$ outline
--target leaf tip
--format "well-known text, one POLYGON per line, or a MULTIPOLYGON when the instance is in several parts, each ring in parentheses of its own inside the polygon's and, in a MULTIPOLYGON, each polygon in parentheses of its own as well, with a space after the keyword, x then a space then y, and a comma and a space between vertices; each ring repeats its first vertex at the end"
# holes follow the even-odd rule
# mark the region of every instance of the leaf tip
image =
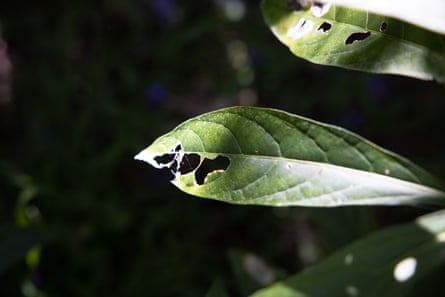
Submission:
POLYGON ((135 160, 142 161, 147 163, 155 167, 156 168, 160 168, 158 164, 155 159, 156 155, 155 157, 147 148, 141 151, 132 158, 135 160))
POLYGON ((134 156, 134 159, 137 160, 143 161, 147 162, 148 157, 149 158, 148 154, 145 149, 143 150, 134 156))

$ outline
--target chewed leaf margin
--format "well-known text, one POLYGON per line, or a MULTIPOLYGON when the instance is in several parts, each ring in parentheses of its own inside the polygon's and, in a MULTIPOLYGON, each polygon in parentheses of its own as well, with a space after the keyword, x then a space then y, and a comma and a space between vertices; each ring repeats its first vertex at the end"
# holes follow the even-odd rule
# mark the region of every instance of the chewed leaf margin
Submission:
POLYGON ((174 176, 172 181, 178 188, 192 195, 219 200, 232 203, 282 206, 289 205, 314 206, 331 206, 369 204, 379 204, 390 205, 419 203, 444 205, 443 184, 422 169, 403 158, 384 150, 355 134, 334 126, 320 123, 277 110, 249 107, 233 107, 205 114, 189 120, 180 125, 172 131, 157 139, 153 144, 135 157, 147 162, 158 168, 168 168, 174 176))

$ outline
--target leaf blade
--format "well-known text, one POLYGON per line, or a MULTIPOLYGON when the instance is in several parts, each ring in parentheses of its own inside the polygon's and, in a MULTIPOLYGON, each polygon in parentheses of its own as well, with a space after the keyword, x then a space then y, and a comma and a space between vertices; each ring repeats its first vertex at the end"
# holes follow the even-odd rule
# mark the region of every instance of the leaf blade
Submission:
POLYGON ((185 122, 169 133, 159 138, 150 146, 136 157, 158 168, 167 167, 174 171, 175 177, 173 183, 182 190, 196 196, 243 204, 325 206, 368 204, 386 204, 384 205, 423 203, 444 204, 442 183, 417 166, 403 158, 387 151, 353 133, 337 127, 320 123, 277 110, 249 107, 232 107, 202 115, 185 122), (180 151, 175 153, 177 164, 188 154, 199 154, 202 159, 215 160, 219 155, 231 160, 228 167, 209 172, 203 184, 198 184, 193 172, 184 175, 180 174, 177 165, 156 163, 156 157, 173 151, 180 146, 180 151))
POLYGON ((328 296, 405 296, 416 282, 432 272, 445 262, 445 256, 442 252, 445 245, 445 212, 441 211, 421 217, 414 222, 389 228, 382 231, 375 232, 359 240, 340 250, 319 264, 304 271, 272 285, 251 295, 253 297, 270 297, 275 296, 298 297, 303 296, 308 297, 315 296, 319 297, 328 296))
POLYGON ((346 7, 369 11, 375 13, 383 15, 395 17, 406 22, 409 22, 421 27, 440 33, 445 34, 445 2, 438 0, 428 0, 424 1, 419 5, 415 2, 399 0, 388 1, 382 0, 364 0, 360 1, 348 0, 334 0, 333 3, 346 7))
POLYGON ((378 15, 362 11, 332 5, 326 13, 320 16, 315 14, 309 7, 295 11, 286 6, 286 2, 281 0, 263 0, 262 5, 263 16, 267 24, 278 39, 288 47, 294 55, 314 63, 370 72, 403 75, 425 80, 435 80, 444 83, 445 79, 445 36, 425 30, 390 17, 378 15), (323 29, 323 24, 329 24, 329 30, 323 29))

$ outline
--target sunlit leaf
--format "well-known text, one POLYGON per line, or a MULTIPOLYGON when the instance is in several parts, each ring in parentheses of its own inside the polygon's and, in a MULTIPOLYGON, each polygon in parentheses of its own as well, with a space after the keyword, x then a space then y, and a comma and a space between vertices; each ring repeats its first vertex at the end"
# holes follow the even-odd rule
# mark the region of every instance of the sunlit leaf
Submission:
POLYGON ((445 36, 431 32, 393 18, 363 11, 326 4, 320 1, 262 0, 262 10, 265 21, 280 41, 290 48, 293 54, 314 63, 336 66, 363 71, 404 75, 426 80, 434 79, 440 82, 445 82, 445 36), (305 6, 300 5, 304 2, 305 6))
POLYGON ((333 3, 346 7, 367 11, 381 15, 390 16, 435 32, 445 34, 445 1, 439 0, 422 0, 422 2, 401 0, 393 0, 389 1, 385 0, 332 0, 333 3))
POLYGON ((445 260, 445 211, 422 216, 415 222, 390 228, 376 232, 359 240, 340 250, 319 264, 285 280, 274 284, 250 296, 253 297, 315 297, 346 296, 351 297, 360 296, 365 297, 378 296, 383 297, 408 296, 407 294, 417 282, 444 264, 445 260))
POLYGON ((387 151, 352 133, 340 128, 320 123, 277 110, 248 107, 233 107, 205 114, 189 120, 158 139, 146 149, 139 153, 135 158, 145 161, 157 168, 170 170, 172 174, 172 183, 182 190, 192 195, 219 200, 231 203, 281 206, 285 205, 326 206, 373 204, 390 205, 423 203, 444 205, 443 184, 415 165, 403 158, 387 151))

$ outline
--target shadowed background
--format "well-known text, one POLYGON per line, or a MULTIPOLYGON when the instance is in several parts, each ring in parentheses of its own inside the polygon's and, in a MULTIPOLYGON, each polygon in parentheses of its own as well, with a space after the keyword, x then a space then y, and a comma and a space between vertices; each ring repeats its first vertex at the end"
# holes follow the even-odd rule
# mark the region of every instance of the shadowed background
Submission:
MULTIPOLYGON (((445 146, 441 115, 445 109, 444 88, 439 84, 400 77, 374 75, 310 64, 295 57, 275 38, 263 22, 257 1, 219 0, 201 2, 165 0, 115 0, 91 1, 81 0, 68 2, 48 1, 44 3, 28 1, 12 1, 3 4, 0 13, 2 36, 0 47, 0 226, 29 226, 41 232, 40 243, 25 260, 16 261, 0 273, 0 296, 203 296, 216 279, 221 279, 232 296, 243 296, 271 281, 296 272, 356 238, 381 226, 406 221, 429 210, 414 208, 360 208, 320 209, 247 207, 235 206, 187 196, 168 183, 168 178, 147 165, 133 160, 133 156, 156 138, 190 117, 219 108, 235 105, 253 105, 278 108, 317 120, 342 126, 408 158, 439 176, 445 178, 445 146)), ((12 257, 6 252, 0 255, 0 260, 12 257)), ((32 235, 25 233, 19 238, 26 241, 32 235)))

